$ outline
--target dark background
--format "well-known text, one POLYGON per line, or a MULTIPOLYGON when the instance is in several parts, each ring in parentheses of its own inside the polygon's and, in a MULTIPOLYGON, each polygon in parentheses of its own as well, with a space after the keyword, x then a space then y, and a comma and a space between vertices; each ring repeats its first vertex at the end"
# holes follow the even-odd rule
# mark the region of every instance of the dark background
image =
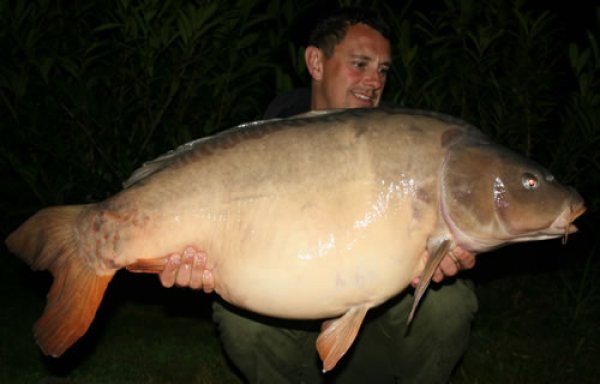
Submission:
MULTIPOLYGON (((95 202, 115 193, 134 168, 180 144, 260 117, 276 93, 309 83, 302 56, 306 32, 316 16, 333 9, 337 2, 307 1, 122 1, 0 1, 0 136, 0 234, 4 237, 33 212, 48 205, 95 202)), ((501 143, 546 165, 560 180, 575 187, 584 197, 589 209, 578 221, 579 231, 564 248, 558 240, 514 246, 479 257, 476 269, 467 273, 475 280, 481 308, 474 325, 471 345, 452 382, 598 382, 600 378, 600 308, 598 238, 600 107, 600 10, 593 1, 552 2, 538 1, 428 1, 370 1, 388 20, 394 32, 394 64, 384 97, 403 107, 429 109, 462 117, 501 143)), ((220 353, 210 320, 210 296, 184 290, 162 290, 155 277, 118 273, 89 333, 62 360, 43 359, 32 340, 30 328, 42 309, 50 278, 48 274, 30 272, 27 266, 4 249, 0 303, 0 382, 212 382, 237 381, 220 353)))

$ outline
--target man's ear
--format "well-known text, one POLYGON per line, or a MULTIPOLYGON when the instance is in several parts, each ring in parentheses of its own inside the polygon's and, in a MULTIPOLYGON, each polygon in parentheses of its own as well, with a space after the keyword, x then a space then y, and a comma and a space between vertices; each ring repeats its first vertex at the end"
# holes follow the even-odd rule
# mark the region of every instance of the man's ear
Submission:
POLYGON ((305 61, 307 69, 314 80, 319 81, 322 79, 323 73, 323 62, 324 56, 322 51, 318 47, 310 45, 305 50, 305 61))

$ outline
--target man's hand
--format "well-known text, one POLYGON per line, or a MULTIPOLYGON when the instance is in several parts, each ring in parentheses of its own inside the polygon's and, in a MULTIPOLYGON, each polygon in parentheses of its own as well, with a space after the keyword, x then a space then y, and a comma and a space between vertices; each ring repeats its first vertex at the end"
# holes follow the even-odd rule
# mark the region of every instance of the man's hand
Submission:
POLYGON ((164 269, 159 275, 162 286, 169 288, 175 285, 181 287, 188 287, 194 289, 202 289, 206 293, 211 293, 214 289, 214 279, 211 271, 206 268, 206 264, 207 254, 192 247, 188 247, 181 253, 175 253, 168 256, 168 261, 164 269))
MULTIPOLYGON (((446 255, 442 260, 440 264, 434 273, 432 281, 439 283, 443 281, 446 277, 450 277, 455 275, 462 270, 472 269, 475 265, 475 254, 466 251, 459 247, 457 247, 446 255)), ((410 284, 415 287, 419 284, 420 277, 415 277, 410 284)))

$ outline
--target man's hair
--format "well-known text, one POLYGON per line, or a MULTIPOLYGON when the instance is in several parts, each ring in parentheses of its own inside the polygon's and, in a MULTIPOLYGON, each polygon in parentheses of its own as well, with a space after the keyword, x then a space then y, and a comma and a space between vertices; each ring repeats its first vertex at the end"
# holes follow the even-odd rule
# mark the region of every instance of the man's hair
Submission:
POLYGON ((343 40, 346 34, 348 27, 357 24, 364 24, 379 32, 386 40, 391 40, 391 35, 389 26, 377 12, 367 9, 351 7, 353 8, 343 8, 332 14, 318 21, 310 33, 308 41, 308 45, 315 46, 323 51, 326 57, 331 57, 333 53, 335 46, 343 40))

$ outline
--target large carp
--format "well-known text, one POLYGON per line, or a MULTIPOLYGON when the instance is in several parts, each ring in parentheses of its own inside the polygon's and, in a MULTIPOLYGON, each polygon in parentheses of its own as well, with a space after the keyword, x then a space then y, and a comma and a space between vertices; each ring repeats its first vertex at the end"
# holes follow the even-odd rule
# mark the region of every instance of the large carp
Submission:
POLYGON ((367 311, 403 291, 416 276, 421 276, 412 313, 440 260, 457 246, 476 254, 511 243, 560 237, 576 231, 571 222, 585 210, 583 200, 575 190, 560 185, 548 171, 527 159, 489 141, 480 131, 458 119, 420 111, 367 109, 315 113, 289 119, 250 123, 217 135, 192 142, 145 165, 133 174, 123 191, 97 204, 52 207, 40 210, 7 238, 7 246, 37 270, 50 270, 54 277, 44 313, 33 329, 43 353, 58 357, 87 331, 110 280, 119 268, 154 262, 161 266, 166 256, 192 246, 207 252, 207 268, 213 272, 216 293, 231 304, 269 316, 296 319, 327 319, 316 345, 326 370, 332 369, 352 344, 367 311))

